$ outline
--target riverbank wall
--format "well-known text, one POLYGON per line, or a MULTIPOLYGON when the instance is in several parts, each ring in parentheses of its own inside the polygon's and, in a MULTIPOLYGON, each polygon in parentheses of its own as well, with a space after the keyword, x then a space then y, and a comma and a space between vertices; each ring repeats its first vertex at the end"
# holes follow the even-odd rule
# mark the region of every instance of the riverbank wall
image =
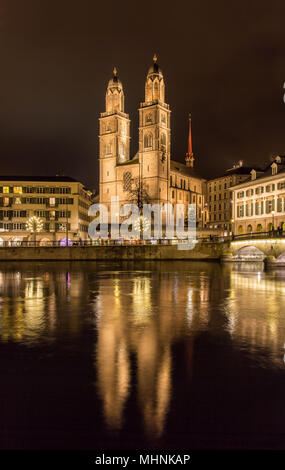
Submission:
POLYGON ((0 247, 0 261, 45 261, 72 260, 76 261, 99 260, 191 260, 220 260, 226 250, 226 243, 197 243, 192 250, 182 250, 178 249, 177 245, 153 245, 95 246, 50 247, 0 247))

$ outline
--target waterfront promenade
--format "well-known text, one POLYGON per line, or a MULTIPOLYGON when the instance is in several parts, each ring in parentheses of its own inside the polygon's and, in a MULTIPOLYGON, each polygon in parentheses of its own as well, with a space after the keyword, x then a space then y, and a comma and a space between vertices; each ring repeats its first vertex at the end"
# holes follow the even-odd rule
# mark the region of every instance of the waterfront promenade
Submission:
POLYGON ((42 246, 37 242, 24 242, 14 245, 0 246, 0 261, 38 260, 47 261, 68 260, 72 261, 97 260, 186 260, 247 261, 262 260, 271 264, 277 262, 280 266, 285 264, 285 236, 268 232, 247 234, 233 237, 198 238, 193 249, 189 249, 185 243, 176 243, 172 240, 161 240, 155 243, 147 240, 134 242, 109 240, 102 241, 96 245, 94 241, 79 242, 71 246, 63 246, 56 242, 51 242, 49 246, 42 246))

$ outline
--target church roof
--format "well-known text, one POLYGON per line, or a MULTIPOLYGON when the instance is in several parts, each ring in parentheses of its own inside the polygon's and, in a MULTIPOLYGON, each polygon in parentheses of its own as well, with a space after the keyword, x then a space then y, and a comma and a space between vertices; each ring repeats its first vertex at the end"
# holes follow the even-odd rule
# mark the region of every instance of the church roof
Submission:
POLYGON ((118 161, 117 166, 122 166, 134 164, 138 164, 139 163, 139 159, 137 155, 136 155, 133 159, 127 160, 123 162, 119 162, 118 161))
POLYGON ((171 160, 170 163, 170 170, 173 171, 177 172, 184 176, 196 178, 201 179, 205 179, 198 174, 194 168, 189 167, 182 163, 171 160))

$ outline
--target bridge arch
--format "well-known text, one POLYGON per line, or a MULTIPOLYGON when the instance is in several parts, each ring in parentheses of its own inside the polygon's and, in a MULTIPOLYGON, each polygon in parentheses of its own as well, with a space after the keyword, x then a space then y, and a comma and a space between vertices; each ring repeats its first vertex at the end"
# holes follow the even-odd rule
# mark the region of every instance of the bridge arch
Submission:
POLYGON ((259 249, 256 246, 252 245, 248 245, 242 247, 238 249, 235 255, 236 260, 253 261, 263 261, 266 255, 259 249))

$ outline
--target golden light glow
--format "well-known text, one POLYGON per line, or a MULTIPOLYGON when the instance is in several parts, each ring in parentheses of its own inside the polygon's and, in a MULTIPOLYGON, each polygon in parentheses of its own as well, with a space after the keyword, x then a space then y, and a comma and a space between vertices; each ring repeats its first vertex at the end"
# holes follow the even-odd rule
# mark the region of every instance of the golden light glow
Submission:
POLYGON ((134 228, 135 230, 138 234, 139 235, 143 233, 143 231, 147 231, 150 227, 150 223, 148 219, 148 218, 141 216, 134 222, 134 228))
POLYGON ((32 216, 28 221, 26 225, 27 225, 27 230, 34 233, 35 232, 39 232, 43 230, 43 221, 39 218, 35 216, 32 216))
POLYGON ((22 187, 19 187, 15 186, 14 189, 14 193, 22 194, 22 187))

